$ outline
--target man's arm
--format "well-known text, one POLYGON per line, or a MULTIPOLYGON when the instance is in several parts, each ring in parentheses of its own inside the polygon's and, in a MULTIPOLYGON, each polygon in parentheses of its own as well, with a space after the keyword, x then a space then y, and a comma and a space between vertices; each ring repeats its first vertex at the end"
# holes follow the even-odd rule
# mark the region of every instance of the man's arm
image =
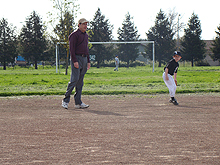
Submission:
POLYGON ((79 66, 75 53, 76 45, 77 37, 76 39, 76 34, 71 34, 69 38, 69 43, 70 53, 71 59, 74 64, 74 67, 78 69, 79 67, 79 66))
POLYGON ((70 53, 71 59, 73 63, 78 62, 76 58, 75 52, 76 48, 75 45, 76 47, 76 43, 77 39, 75 34, 71 34, 69 38, 69 43, 70 53))

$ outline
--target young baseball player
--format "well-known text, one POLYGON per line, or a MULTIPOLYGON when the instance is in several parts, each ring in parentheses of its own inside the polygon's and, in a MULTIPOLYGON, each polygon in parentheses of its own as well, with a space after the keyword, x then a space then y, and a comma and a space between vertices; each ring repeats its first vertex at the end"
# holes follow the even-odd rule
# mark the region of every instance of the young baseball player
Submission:
POLYGON ((182 58, 181 55, 181 53, 177 51, 175 51, 174 54, 173 59, 169 61, 165 67, 164 68, 163 79, 165 83, 169 90, 169 93, 171 98, 169 102, 175 104, 173 105, 178 105, 178 103, 176 99, 175 98, 176 89, 177 83, 176 76, 177 78, 177 72, 179 65, 178 61, 182 58))
POLYGON ((118 71, 119 63, 119 59, 117 54, 115 58, 115 62, 116 68, 115 67, 114 71, 118 71))

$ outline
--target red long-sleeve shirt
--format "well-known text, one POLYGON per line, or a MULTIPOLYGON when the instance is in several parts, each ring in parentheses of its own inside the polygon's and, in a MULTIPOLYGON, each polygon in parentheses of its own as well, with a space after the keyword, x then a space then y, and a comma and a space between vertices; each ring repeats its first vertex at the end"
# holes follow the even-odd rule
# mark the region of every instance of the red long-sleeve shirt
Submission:
POLYGON ((85 31, 84 33, 82 32, 78 29, 77 31, 73 32, 69 35, 69 43, 70 53, 71 59, 73 63, 76 62, 78 62, 76 58, 76 55, 78 55, 82 54, 87 55, 88 63, 90 63, 89 53, 88 44, 88 35, 85 31))

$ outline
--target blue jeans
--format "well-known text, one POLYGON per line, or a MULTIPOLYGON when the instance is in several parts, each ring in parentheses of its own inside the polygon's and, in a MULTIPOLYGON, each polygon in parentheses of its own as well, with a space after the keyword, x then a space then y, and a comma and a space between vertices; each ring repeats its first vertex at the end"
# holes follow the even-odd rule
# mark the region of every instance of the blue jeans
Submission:
POLYGON ((74 64, 71 60, 71 75, 70 82, 68 84, 67 90, 65 94, 65 98, 63 100, 64 102, 69 103, 70 101, 70 97, 72 92, 75 86, 75 92, 74 97, 75 101, 75 105, 80 105, 82 104, 81 97, 83 85, 84 74, 85 75, 87 71, 87 57, 76 56, 77 59, 79 64, 79 68, 78 69, 74 67, 74 64))

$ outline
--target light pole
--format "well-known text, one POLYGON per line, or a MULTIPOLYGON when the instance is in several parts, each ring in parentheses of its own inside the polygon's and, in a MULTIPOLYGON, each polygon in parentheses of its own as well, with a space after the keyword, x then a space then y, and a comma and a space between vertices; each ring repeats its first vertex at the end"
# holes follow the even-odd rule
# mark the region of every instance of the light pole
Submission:
POLYGON ((177 34, 177 51, 180 51, 180 47, 179 34, 179 21, 180 13, 178 16, 178 21, 177 34))

